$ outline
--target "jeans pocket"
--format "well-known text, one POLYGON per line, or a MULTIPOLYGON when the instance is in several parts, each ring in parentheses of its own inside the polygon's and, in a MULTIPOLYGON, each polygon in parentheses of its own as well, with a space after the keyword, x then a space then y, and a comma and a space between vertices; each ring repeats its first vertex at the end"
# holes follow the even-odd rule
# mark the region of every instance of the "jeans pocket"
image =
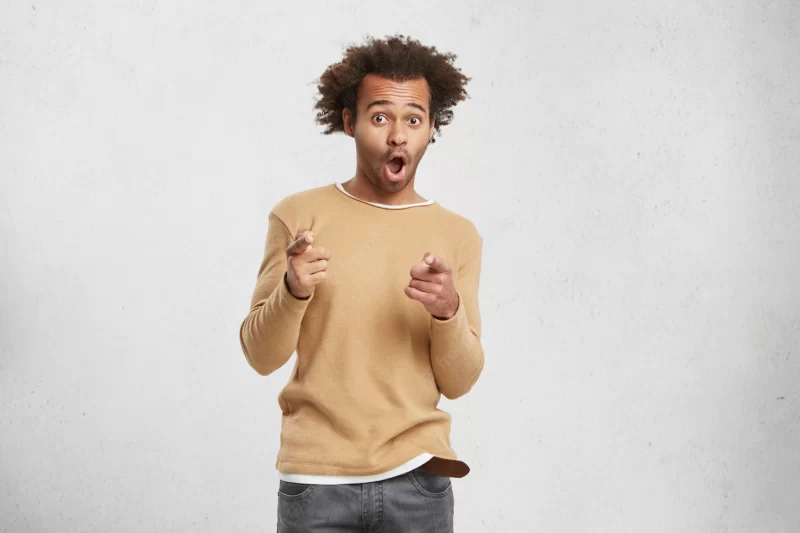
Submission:
POLYGON ((448 494, 451 490, 452 486, 450 477, 442 476, 428 472, 419 468, 410 472, 410 476, 413 483, 420 492, 427 496, 439 497, 448 494))
POLYGON ((303 497, 311 492, 313 485, 297 483, 280 480, 279 485, 278 494, 284 497, 294 499, 303 497))

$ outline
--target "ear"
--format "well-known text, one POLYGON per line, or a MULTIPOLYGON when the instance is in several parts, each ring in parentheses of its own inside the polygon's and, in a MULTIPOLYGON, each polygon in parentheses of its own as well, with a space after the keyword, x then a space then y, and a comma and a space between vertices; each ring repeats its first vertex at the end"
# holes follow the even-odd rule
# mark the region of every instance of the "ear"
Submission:
POLYGON ((354 137, 354 124, 352 120, 352 116, 349 109, 345 108, 342 112, 342 116, 344 128, 344 132, 350 137, 354 137))
POLYGON ((431 123, 429 133, 429 143, 430 143, 433 137, 435 129, 435 120, 431 120, 431 123))

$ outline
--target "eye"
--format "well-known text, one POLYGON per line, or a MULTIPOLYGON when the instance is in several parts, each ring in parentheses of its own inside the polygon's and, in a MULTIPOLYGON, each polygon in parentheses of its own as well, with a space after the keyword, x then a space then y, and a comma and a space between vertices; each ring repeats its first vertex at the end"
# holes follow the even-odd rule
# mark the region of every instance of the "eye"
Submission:
POLYGON ((421 123, 420 119, 417 117, 413 117, 409 120, 416 120, 417 122, 411 125, 417 125, 421 123))
MULTIPOLYGON (((381 115, 377 115, 372 119, 375 120, 379 119, 383 119, 386 118, 381 115)), ((378 121, 381 122, 383 121, 378 121)))

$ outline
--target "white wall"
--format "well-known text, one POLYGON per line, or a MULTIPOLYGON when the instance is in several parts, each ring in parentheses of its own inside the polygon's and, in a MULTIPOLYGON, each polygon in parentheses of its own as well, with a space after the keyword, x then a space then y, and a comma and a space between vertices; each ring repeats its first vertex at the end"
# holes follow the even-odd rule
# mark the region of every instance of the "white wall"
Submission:
POLYGON ((471 77, 470 95, 419 168, 418 191, 473 219, 486 239, 481 294, 487 362, 484 375, 469 396, 442 404, 455 415, 453 445, 474 471, 455 483, 457 532, 787 532, 800 530, 800 264, 800 4, 794 0, 756 1, 470 2, 288 2, 71 1, 29 0, 0 6, 1 344, 0 369, 0 530, 8 532, 274 532, 279 411, 276 398, 292 365, 265 379, 249 368, 238 344, 238 327, 247 311, 271 206, 285 194, 351 177, 355 167, 352 139, 323 136, 313 120, 314 79, 354 41, 401 32, 459 55, 456 63, 471 77))

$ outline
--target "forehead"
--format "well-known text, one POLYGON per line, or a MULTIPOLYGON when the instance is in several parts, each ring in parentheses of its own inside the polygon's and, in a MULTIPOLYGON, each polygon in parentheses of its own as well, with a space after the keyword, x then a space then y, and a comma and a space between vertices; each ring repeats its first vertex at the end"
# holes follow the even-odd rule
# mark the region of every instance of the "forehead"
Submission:
POLYGON ((364 106, 375 100, 389 100, 400 106, 413 102, 423 106, 427 109, 430 98, 430 92, 428 84, 424 77, 417 78, 405 81, 395 81, 375 74, 371 73, 365 76, 358 88, 358 107, 364 106))

